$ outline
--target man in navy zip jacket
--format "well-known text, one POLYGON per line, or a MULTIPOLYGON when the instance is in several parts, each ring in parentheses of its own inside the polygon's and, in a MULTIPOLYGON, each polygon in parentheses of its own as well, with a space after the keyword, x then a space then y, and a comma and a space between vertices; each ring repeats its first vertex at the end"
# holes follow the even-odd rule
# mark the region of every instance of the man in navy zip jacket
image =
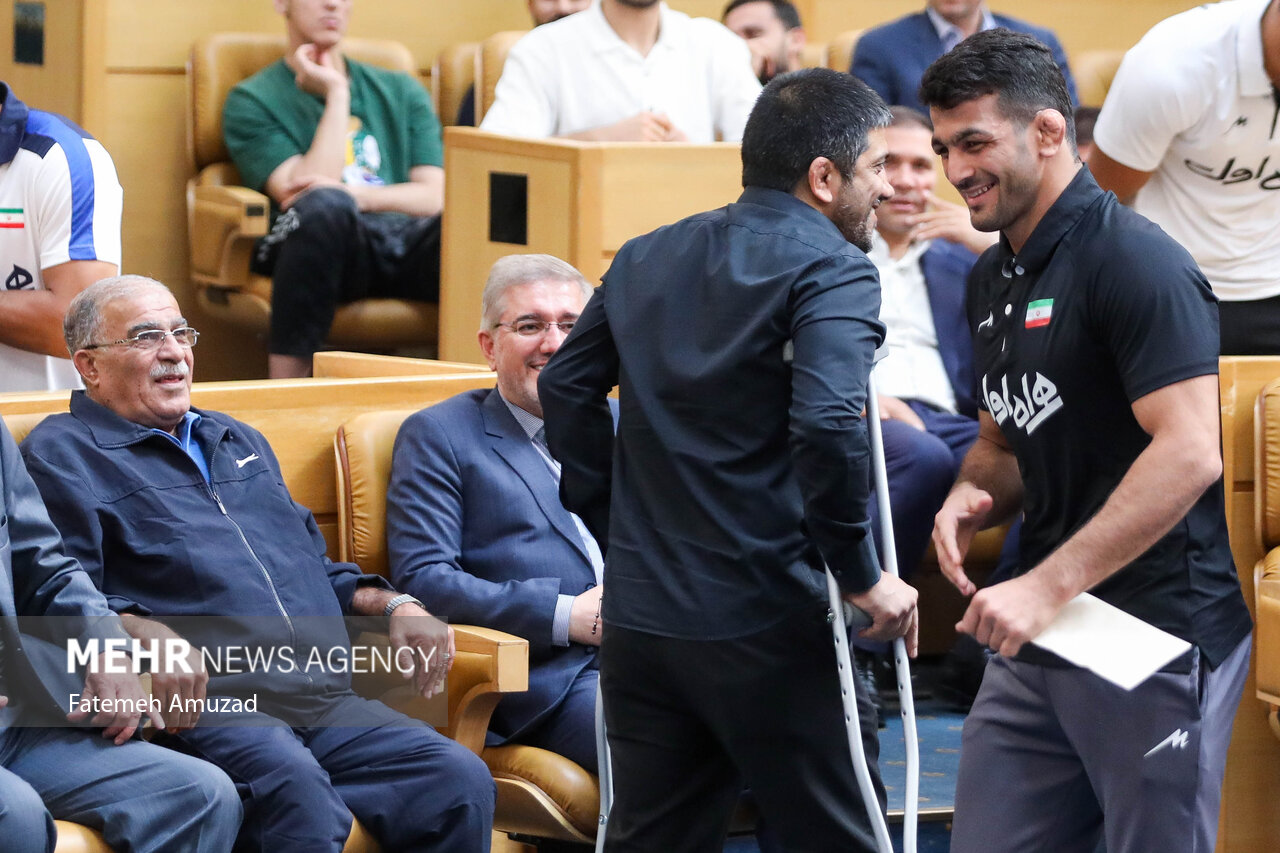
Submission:
POLYGON ((452 653, 452 633, 410 596, 398 595, 384 580, 326 558, 324 542, 310 512, 291 499, 271 449, 259 432, 224 415, 189 407, 195 337, 168 288, 148 278, 125 276, 96 283, 73 301, 64 326, 69 350, 87 388, 73 393, 69 413, 48 417, 23 443, 24 456, 72 555, 78 558, 132 635, 141 639, 182 637, 217 657, 207 683, 161 683, 163 701, 211 696, 221 701, 197 720, 185 717, 169 741, 226 769, 246 797, 241 843, 254 849, 340 852, 355 815, 387 849, 488 850, 494 798, 494 784, 480 759, 422 724, 352 693, 349 670, 338 662, 350 652, 344 615, 384 618, 394 646, 410 650, 415 688, 426 696, 442 689, 452 653))

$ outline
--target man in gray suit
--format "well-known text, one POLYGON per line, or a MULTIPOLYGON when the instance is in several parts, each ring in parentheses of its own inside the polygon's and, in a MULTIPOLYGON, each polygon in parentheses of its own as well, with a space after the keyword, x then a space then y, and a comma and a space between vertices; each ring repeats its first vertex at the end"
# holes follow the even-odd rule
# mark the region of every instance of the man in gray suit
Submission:
POLYGON ((590 770, 595 770, 594 706, 598 673, 596 654, 601 638, 601 552, 581 521, 562 507, 558 494, 559 466, 546 449, 536 382, 542 367, 561 344, 592 292, 577 269, 549 255, 514 255, 494 264, 484 290, 479 343, 489 365, 497 374, 496 389, 469 391, 410 416, 397 437, 388 502, 388 544, 394 584, 430 603, 432 612, 449 619, 488 626, 526 638, 530 645, 529 691, 504 697, 493 716, 491 742, 515 741, 556 751, 590 770))
POLYGON ((94 658, 83 684, 59 668, 68 653, 22 631, 40 634, 58 646, 75 639, 81 647, 129 641, 119 619, 75 560, 65 556, 61 540, 5 426, 0 421, 0 848, 9 853, 52 852, 56 840, 55 817, 97 828, 114 849, 140 851, 229 851, 241 821, 241 806, 231 779, 211 764, 131 739, 145 710, 158 728, 164 726, 164 712, 152 708, 135 674, 106 672, 105 653, 94 658), (68 719, 102 728, 102 735, 66 726, 68 719), (52 657, 35 658, 36 651, 51 651, 52 657))

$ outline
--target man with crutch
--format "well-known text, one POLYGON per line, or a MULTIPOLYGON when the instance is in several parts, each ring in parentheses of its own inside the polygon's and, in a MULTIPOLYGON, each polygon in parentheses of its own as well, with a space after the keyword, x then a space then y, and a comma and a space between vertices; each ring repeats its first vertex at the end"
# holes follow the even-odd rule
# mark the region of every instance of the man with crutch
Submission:
MULTIPOLYGON (((607 554, 600 674, 613 761, 614 800, 605 843, 609 851, 719 851, 733 806, 744 785, 753 791, 764 818, 787 851, 873 850, 875 844, 849 756, 825 594, 824 560, 847 599, 872 618, 862 636, 885 640, 905 636, 913 654, 916 640, 916 592, 878 567, 868 523, 869 446, 862 412, 874 349, 883 339, 877 273, 866 256, 876 207, 894 192, 882 177, 888 110, 874 93, 850 76, 816 68, 778 77, 765 89, 748 122, 742 146, 744 192, 735 204, 682 221, 625 244, 568 338, 541 373, 539 388, 551 452, 562 464, 561 498, 589 527, 607 554), (617 383, 621 390, 617 445, 605 395, 617 383)), ((874 714, 865 695, 858 693, 863 744, 873 766, 878 752, 874 714)))

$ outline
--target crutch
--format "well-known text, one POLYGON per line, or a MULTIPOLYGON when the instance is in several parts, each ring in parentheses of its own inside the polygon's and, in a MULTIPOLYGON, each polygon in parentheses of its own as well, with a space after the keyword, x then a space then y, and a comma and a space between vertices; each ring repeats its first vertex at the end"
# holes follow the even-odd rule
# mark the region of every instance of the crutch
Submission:
MULTIPOLYGON (((846 722, 846 730, 858 782, 880 853, 893 853, 892 845, 872 782, 863 747, 852 678, 854 669, 848 644, 844 602, 835 579, 828 569, 827 580, 839 679, 846 722)), ((904 724, 907 771, 904 829, 904 853, 915 853, 917 844, 919 756, 917 731, 908 660, 904 639, 898 638, 893 644, 899 694, 904 724)), ((876 499, 881 509, 882 540, 885 550, 884 569, 898 576, 879 416, 873 378, 868 378, 868 427, 870 434, 876 489, 876 499)), ((595 851, 603 853, 606 831, 612 796, 612 774, 601 692, 597 688, 595 717, 600 803, 595 851)))
MULTIPOLYGON (((828 568, 827 583, 838 672, 848 740, 858 783, 880 853, 894 853, 884 816, 880 810, 863 747, 853 682, 854 668, 849 648, 846 606, 835 579, 828 568)), ((898 638, 892 644, 901 710, 907 763, 903 829, 904 853, 915 853, 917 844, 919 757, 917 730, 908 658, 904 638, 898 638)), ((880 510, 884 570, 898 576, 882 436, 873 370, 867 389, 867 419, 874 467, 875 497, 880 510)), ((861 628, 866 625, 866 615, 849 608, 854 617, 862 616, 861 628)))
POLYGON ((599 814, 595 847, 596 853, 603 853, 608 819, 612 800, 612 779, 611 758, 607 738, 604 715, 602 695, 598 683, 595 701, 595 730, 598 760, 599 814))

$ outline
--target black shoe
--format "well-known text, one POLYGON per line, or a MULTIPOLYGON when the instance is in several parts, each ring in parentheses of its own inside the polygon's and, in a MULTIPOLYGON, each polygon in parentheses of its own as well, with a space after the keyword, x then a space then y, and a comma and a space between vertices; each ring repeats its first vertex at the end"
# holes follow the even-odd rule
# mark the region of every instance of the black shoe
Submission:
POLYGON ((968 713, 981 685, 987 661, 992 655, 991 651, 979 645, 972 637, 962 634, 944 658, 934 687, 937 698, 957 710, 968 713))

